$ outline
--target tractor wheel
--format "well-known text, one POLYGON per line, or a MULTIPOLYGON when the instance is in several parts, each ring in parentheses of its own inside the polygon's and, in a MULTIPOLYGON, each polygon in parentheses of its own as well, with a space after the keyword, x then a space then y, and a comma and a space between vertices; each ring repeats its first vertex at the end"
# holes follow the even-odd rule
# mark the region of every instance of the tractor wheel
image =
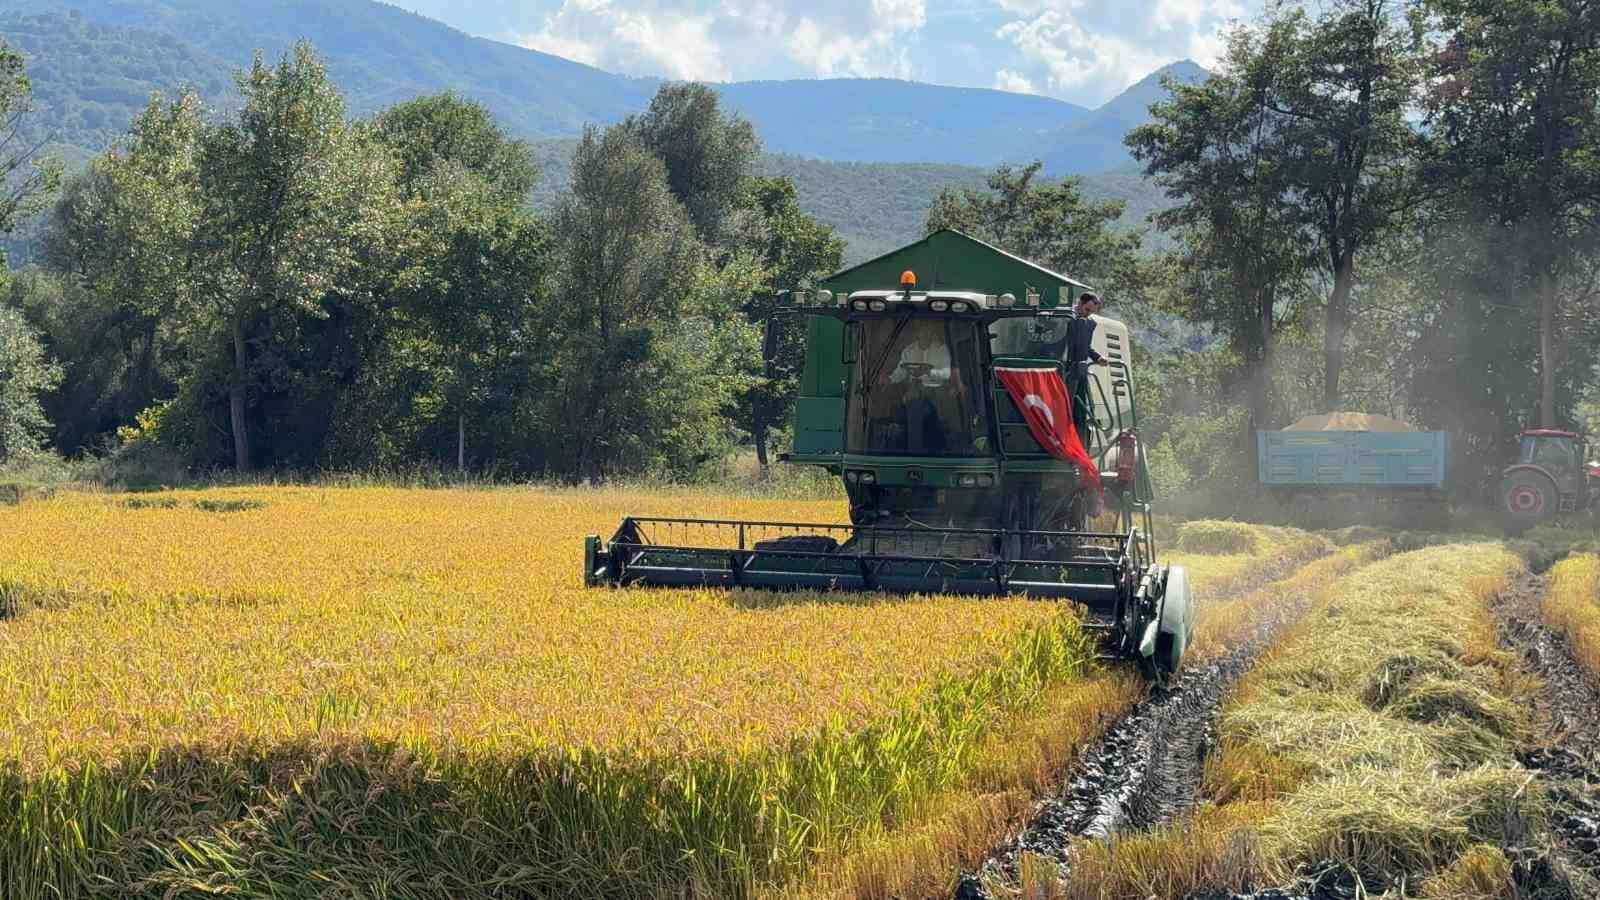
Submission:
POLYGON ((1556 485, 1547 475, 1526 469, 1507 474, 1500 485, 1501 512, 1505 519, 1507 530, 1514 534, 1519 534, 1553 517, 1559 508, 1559 493, 1556 485))
POLYGON ((1185 567, 1174 566, 1168 572, 1156 644, 1155 663, 1161 674, 1169 678, 1181 670, 1183 659, 1192 636, 1193 622, 1192 598, 1185 567))

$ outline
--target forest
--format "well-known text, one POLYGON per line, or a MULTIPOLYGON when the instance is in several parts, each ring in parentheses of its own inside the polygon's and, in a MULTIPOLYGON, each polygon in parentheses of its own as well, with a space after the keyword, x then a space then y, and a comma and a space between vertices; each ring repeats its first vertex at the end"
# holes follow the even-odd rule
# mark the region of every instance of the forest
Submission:
MULTIPOLYGON (((701 84, 663 84, 645 112, 583 132, 566 171, 553 175, 480 104, 455 94, 429 95, 355 117, 310 44, 238 72, 235 110, 218 116, 196 92, 156 95, 111 147, 70 178, 30 135, 36 109, 22 55, 0 48, 0 235, 43 212, 33 261, 0 277, 0 466, 76 466, 122 482, 179 480, 222 471, 462 471, 496 479, 716 478, 741 446, 782 447, 801 348, 761 340, 782 291, 804 287, 843 264, 845 241, 799 208, 794 179, 814 177, 800 160, 774 171, 754 127, 701 84), (536 186, 553 180, 564 186, 534 205, 536 186)), ((1024 164, 999 166, 983 184, 947 188, 912 231, 952 226, 1101 287, 1150 352, 1137 368, 1153 471, 1161 493, 1224 514, 1254 481, 1253 431, 1339 408, 1382 413, 1452 434, 1456 492, 1475 497, 1525 425, 1600 427, 1597 386, 1600 160, 1600 4, 1573 0, 1339 0, 1313 12, 1288 5, 1236 28, 1211 79, 1173 82, 1125 143, 1164 202, 1130 217, 1125 202, 1024 164)))

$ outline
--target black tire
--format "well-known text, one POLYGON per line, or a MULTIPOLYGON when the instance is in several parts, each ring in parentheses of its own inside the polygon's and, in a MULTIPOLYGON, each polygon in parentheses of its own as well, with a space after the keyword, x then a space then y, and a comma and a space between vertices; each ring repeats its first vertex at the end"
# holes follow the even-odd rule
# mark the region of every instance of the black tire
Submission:
POLYGON ((1499 495, 1500 511, 1509 532, 1518 534, 1553 518, 1559 509, 1559 492, 1553 480, 1541 473, 1530 470, 1519 470, 1507 474, 1502 480, 1499 495))

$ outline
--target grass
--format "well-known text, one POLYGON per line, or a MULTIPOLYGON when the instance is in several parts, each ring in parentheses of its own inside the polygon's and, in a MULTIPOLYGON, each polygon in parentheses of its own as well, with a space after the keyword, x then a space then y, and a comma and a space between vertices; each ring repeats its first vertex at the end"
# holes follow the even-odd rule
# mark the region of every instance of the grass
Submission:
POLYGON ((1569 557, 1553 567, 1550 591, 1543 602, 1542 613, 1547 623, 1565 635, 1575 658, 1592 673, 1600 677, 1600 555, 1586 554, 1569 557))
POLYGON ((0 510, 7 551, 0 565, 0 897, 29 898, 106 891, 141 897, 201 893, 418 897, 532 894, 736 896, 777 889, 824 869, 859 897, 914 870, 972 852, 974 837, 1010 821, 1141 688, 1127 672, 1094 673, 1092 645, 1075 618, 1056 605, 1017 601, 581 589, 581 536, 610 531, 625 512, 770 519, 837 521, 838 503, 577 489, 424 491, 295 487, 131 495, 69 493, 0 510))
POLYGON ((1223 711, 1219 748, 1206 763, 1200 808, 1166 828, 1101 843, 1082 843, 1067 878, 1036 874, 1027 890, 1065 898, 1139 898, 1292 883, 1304 867, 1332 861, 1355 873, 1375 894, 1402 884, 1425 884, 1430 897, 1466 898, 1489 881, 1507 897, 1506 871, 1484 846, 1524 846, 1542 819, 1542 798, 1512 754, 1528 725, 1513 698, 1523 689, 1513 661, 1499 652, 1488 602, 1523 565, 1519 558, 1494 544, 1431 547, 1356 568, 1319 588, 1314 609, 1239 686, 1223 711))

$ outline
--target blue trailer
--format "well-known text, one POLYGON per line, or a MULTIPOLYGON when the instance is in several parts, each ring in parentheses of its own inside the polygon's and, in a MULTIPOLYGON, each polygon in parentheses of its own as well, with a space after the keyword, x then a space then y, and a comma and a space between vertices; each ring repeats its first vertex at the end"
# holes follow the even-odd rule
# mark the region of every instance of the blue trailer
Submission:
POLYGON ((1258 481, 1281 505, 1288 519, 1305 526, 1330 527, 1359 524, 1423 527, 1442 525, 1449 508, 1445 491, 1449 452, 1447 432, 1322 430, 1318 431, 1258 431, 1258 481))

